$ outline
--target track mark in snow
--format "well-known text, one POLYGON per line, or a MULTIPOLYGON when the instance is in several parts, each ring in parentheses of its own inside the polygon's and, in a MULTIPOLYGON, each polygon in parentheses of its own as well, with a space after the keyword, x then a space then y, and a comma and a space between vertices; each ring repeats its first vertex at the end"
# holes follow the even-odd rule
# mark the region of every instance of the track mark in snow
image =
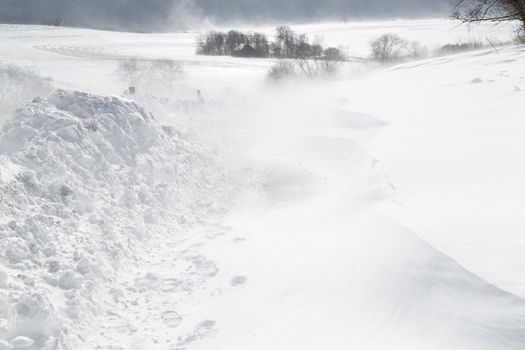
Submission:
MULTIPOLYGON (((208 237, 225 238, 224 242, 231 242, 235 236, 221 226, 203 224, 184 232, 185 238, 173 233, 155 241, 150 242, 144 249, 143 259, 128 271, 122 273, 122 279, 116 283, 119 287, 108 292, 107 312, 97 321, 100 325, 98 334, 87 340, 100 349, 118 349, 179 350, 191 348, 193 343, 216 333, 215 320, 206 319, 194 326, 190 323, 195 321, 191 306, 223 293, 222 289, 215 283, 210 283, 220 272, 215 261, 206 256, 202 250, 209 244, 215 244, 208 237)), ((239 285, 246 283, 246 276, 236 276, 230 281, 224 282, 239 285)))
POLYGON ((508 60, 504 60, 496 62, 496 64, 506 64, 516 62, 516 59, 506 59, 508 60))
POLYGON ((135 278, 126 279, 126 273, 123 274, 123 280, 118 282, 122 289, 109 291, 113 298, 108 304, 108 310, 103 318, 99 320, 101 327, 98 339, 91 340, 101 349, 162 349, 185 346, 195 341, 206 337, 214 332, 214 321, 207 320, 200 323, 189 333, 184 333, 184 330, 178 330, 185 322, 182 314, 186 312, 183 308, 190 300, 196 304, 201 296, 211 294, 207 282, 218 274, 219 270, 215 262, 198 252, 203 245, 190 244, 194 240, 200 240, 207 232, 212 230, 208 229, 186 241, 179 241, 175 238, 169 237, 165 241, 152 242, 152 246, 146 250, 156 254, 144 254, 146 260, 137 264, 139 271, 135 278))
POLYGON ((184 349, 184 347, 196 341, 201 340, 212 335, 216 332, 215 326, 216 322, 213 320, 205 320, 197 325, 192 332, 188 334, 177 343, 178 349, 184 349))

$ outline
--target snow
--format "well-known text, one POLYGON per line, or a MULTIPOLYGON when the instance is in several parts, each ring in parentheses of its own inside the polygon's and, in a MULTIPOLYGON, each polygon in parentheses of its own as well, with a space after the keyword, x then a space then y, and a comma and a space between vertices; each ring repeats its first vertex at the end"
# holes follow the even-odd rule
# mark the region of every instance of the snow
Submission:
MULTIPOLYGON (((4 119, 0 138, 0 349, 340 349, 521 349, 525 343, 525 284, 522 272, 525 186, 523 160, 525 49, 511 45, 405 63, 386 69, 348 65, 337 79, 312 83, 294 81, 278 85, 266 84, 265 75, 273 60, 195 56, 195 33, 151 34, 116 33, 79 29, 0 25, 0 61, 31 68, 48 77, 58 90, 29 102, 4 119), (129 57, 145 59, 174 58, 184 63, 185 76, 171 96, 137 95, 131 99, 118 96, 127 87, 114 76, 118 60, 129 57), (196 99, 195 90, 203 90, 204 102, 196 99)), ((353 55, 365 57, 370 39, 388 30, 431 47, 461 40, 484 38, 507 41, 511 27, 456 28, 453 21, 437 20, 315 24, 298 26, 296 31, 323 36, 329 45, 350 45, 353 55)))

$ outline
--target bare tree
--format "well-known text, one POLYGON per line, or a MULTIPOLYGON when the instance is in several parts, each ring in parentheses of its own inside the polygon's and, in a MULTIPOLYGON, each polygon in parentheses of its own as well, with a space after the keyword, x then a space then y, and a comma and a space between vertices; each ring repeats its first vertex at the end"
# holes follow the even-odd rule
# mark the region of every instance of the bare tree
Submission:
POLYGON ((454 8, 452 17, 466 23, 485 22, 493 22, 498 23, 512 21, 519 21, 521 24, 521 31, 525 30, 525 0, 453 0, 453 4, 454 8))
POLYGON ((161 86, 169 91, 167 92, 172 92, 175 84, 180 79, 183 74, 183 68, 181 64, 173 60, 160 60, 156 61, 151 65, 150 72, 151 79, 156 83, 160 83, 161 86))
POLYGON ((400 37, 396 34, 392 33, 387 33, 376 39, 371 42, 372 55, 376 60, 380 61, 383 65, 387 65, 396 61, 400 59, 404 50, 408 47, 408 42, 400 37))
POLYGON ((127 83, 131 91, 137 88, 144 79, 150 68, 150 67, 143 62, 136 59, 129 59, 119 62, 119 64, 116 73, 119 78, 123 80, 127 83))
POLYGON ((297 47, 297 37, 294 31, 290 27, 286 26, 281 26, 276 28, 276 41, 274 50, 277 57, 283 57, 288 58, 292 57, 296 55, 297 47))

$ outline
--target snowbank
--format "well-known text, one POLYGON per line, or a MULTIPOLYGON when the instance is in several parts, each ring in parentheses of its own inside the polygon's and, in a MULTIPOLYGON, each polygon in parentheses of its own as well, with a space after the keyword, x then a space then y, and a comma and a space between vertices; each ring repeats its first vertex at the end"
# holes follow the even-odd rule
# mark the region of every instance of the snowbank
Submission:
POLYGON ((47 99, 36 99, 6 122, 0 135, 0 229, 0 344, 20 349, 75 349, 80 329, 89 328, 90 318, 97 316, 99 300, 103 299, 121 265, 133 263, 136 250, 143 240, 159 232, 196 219, 186 214, 183 209, 191 207, 195 201, 194 195, 206 190, 203 169, 207 159, 182 135, 172 128, 162 126, 135 103, 112 97, 102 97, 83 93, 58 90, 47 99))

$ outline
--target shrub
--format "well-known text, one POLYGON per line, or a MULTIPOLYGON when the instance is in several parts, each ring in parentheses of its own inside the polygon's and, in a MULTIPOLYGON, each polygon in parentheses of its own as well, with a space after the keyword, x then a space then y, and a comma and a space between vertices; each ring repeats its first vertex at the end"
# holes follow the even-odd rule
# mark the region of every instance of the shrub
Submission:
POLYGON ((474 50, 478 49, 483 48, 483 43, 479 41, 469 41, 471 42, 458 43, 448 44, 441 46, 438 53, 442 54, 446 54, 462 52, 474 50))
POLYGON ((281 80, 284 78, 288 77, 293 76, 296 74, 296 70, 295 65, 292 61, 288 60, 279 60, 275 65, 271 67, 268 73, 268 77, 273 80, 281 80))
POLYGON ((323 76, 327 76, 335 74, 337 72, 340 62, 338 61, 328 59, 325 57, 298 57, 294 59, 288 59, 279 61, 278 63, 271 68, 268 74, 269 78, 273 80, 280 80, 287 77, 294 77, 292 76, 314 79, 323 76))

